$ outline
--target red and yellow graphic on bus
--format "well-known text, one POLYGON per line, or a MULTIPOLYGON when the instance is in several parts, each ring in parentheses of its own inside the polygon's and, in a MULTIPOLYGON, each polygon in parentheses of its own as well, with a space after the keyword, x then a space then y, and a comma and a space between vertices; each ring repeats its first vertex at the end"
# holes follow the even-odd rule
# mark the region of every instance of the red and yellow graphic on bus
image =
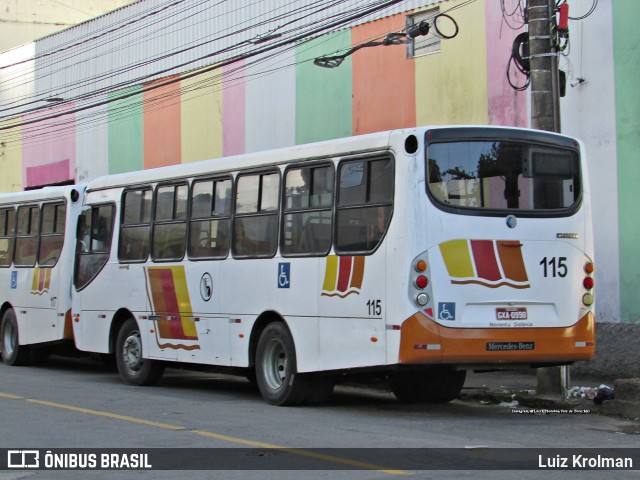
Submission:
MULTIPOLYGON (((168 266, 166 267, 146 267, 147 292, 151 306, 152 314, 159 317, 155 322, 157 332, 160 338, 166 340, 186 340, 197 341, 198 339, 185 273, 184 266, 168 266)), ((161 343, 156 335, 160 348, 190 349, 199 349, 199 345, 192 345, 161 343)))
POLYGON ((457 239, 440 244, 441 253, 452 283, 457 284, 477 284, 491 288, 506 286, 519 289, 530 288, 529 282, 522 254, 522 243, 518 241, 471 240, 457 239))
POLYGON ((326 260, 326 268, 323 289, 321 295, 330 297, 337 296, 343 298, 354 293, 359 294, 363 282, 365 262, 365 257, 359 256, 343 256, 329 255, 326 260))
POLYGON ((33 270, 33 279, 31 288, 30 293, 36 295, 42 295, 48 292, 50 287, 51 275, 51 268, 43 268, 35 267, 33 270))

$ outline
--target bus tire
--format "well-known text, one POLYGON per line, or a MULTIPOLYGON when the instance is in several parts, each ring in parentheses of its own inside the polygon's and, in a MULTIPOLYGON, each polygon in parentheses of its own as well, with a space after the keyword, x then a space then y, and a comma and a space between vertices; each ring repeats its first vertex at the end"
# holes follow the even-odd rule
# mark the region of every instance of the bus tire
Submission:
POLYGON ((140 330, 135 319, 129 318, 123 324, 118 333, 115 352, 117 368, 120 375, 126 384, 138 386, 147 386, 156 384, 162 376, 164 369, 164 365, 159 362, 143 358, 142 345, 140 330))
POLYGON ((257 345, 255 367, 258 387, 263 398, 272 405, 285 406, 297 405, 304 402, 311 393, 312 381, 310 375, 304 375, 296 373, 296 354, 293 340, 286 325, 281 322, 275 322, 268 325, 261 334, 257 345))
POLYGON ((445 369, 435 368, 431 370, 410 372, 398 372, 393 375, 391 379, 391 388, 397 399, 404 402, 413 403, 421 402, 428 403, 446 403, 456 398, 462 389, 466 378, 466 370, 458 371, 450 369, 445 369))
POLYGON ((6 365, 13 366, 29 365, 30 357, 30 349, 28 346, 19 344, 19 332, 15 312, 10 308, 4 313, 0 327, 0 334, 2 354, 2 360, 6 365))

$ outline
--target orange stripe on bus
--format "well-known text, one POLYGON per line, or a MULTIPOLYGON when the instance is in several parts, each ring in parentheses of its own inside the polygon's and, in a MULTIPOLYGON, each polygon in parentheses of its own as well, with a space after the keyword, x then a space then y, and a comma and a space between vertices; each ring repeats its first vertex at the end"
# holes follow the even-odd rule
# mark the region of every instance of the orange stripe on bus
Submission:
POLYGON ((511 242, 498 241, 497 243, 498 251, 504 274, 507 279, 518 282, 528 282, 528 278, 522 254, 521 247, 516 246, 511 242))
POLYGON ((361 288, 364 276, 365 257, 361 256, 356 256, 358 257, 354 257, 354 267, 353 265, 354 270, 352 275, 351 286, 352 287, 359 289, 361 288))
POLYGON ((438 324, 420 312, 416 313, 404 321, 401 327, 399 362, 404 364, 457 363, 471 364, 476 363, 512 363, 565 362, 592 359, 595 354, 595 321, 593 313, 589 312, 574 325, 564 328, 553 327, 527 328, 450 328, 438 324), (487 342, 535 342, 535 350, 487 351, 487 342), (438 344, 442 346, 440 350, 420 349, 415 346, 438 344), (585 342, 586 347, 576 347, 576 342, 585 342))

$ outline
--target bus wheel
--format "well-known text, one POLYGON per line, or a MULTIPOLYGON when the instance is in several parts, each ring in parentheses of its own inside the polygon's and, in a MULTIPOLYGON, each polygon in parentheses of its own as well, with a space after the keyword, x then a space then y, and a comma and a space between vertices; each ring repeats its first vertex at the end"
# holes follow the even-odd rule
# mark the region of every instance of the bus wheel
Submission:
POLYGON ((296 405, 304 402, 311 392, 312 380, 310 376, 296 373, 296 354, 293 340, 285 324, 280 322, 276 322, 268 325, 262 333, 259 339, 256 352, 256 380, 262 396, 268 403, 275 405, 296 405))
POLYGON ((466 371, 457 371, 449 369, 443 369, 435 368, 430 370, 411 372, 398 372, 391 377, 391 387, 394 394, 400 401, 407 402, 446 403, 456 398, 462 389, 466 376, 466 371))
POLYGON ((0 332, 2 355, 2 361, 7 365, 13 366, 28 365, 30 358, 30 350, 28 346, 19 344, 19 335, 16 317, 13 309, 8 309, 3 315, 0 327, 0 332))
POLYGON ((122 326, 118 334, 116 342, 116 361, 118 370, 125 383, 130 385, 143 386, 153 385, 158 382, 164 370, 164 365, 158 362, 143 358, 142 343, 139 329, 135 319, 129 318, 122 326))

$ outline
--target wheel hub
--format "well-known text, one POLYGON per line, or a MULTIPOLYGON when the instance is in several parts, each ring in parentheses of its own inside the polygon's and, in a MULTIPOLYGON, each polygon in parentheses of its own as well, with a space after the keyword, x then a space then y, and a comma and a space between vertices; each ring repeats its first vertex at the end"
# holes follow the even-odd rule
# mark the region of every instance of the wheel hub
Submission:
POLYGON ((3 349, 6 356, 10 357, 13 353, 15 348, 15 344, 17 340, 17 336, 12 324, 9 322, 7 322, 4 329, 3 344, 3 349))
POLYGON ((265 353, 265 361, 263 365, 263 369, 264 377, 270 388, 277 389, 281 387, 285 381, 287 373, 288 360, 285 349, 281 342, 277 339, 272 339, 270 343, 267 345, 265 353))
POLYGON ((136 371, 140 369, 142 362, 142 350, 141 341, 138 332, 134 332, 124 341, 122 354, 124 361, 127 367, 132 371, 136 371))

